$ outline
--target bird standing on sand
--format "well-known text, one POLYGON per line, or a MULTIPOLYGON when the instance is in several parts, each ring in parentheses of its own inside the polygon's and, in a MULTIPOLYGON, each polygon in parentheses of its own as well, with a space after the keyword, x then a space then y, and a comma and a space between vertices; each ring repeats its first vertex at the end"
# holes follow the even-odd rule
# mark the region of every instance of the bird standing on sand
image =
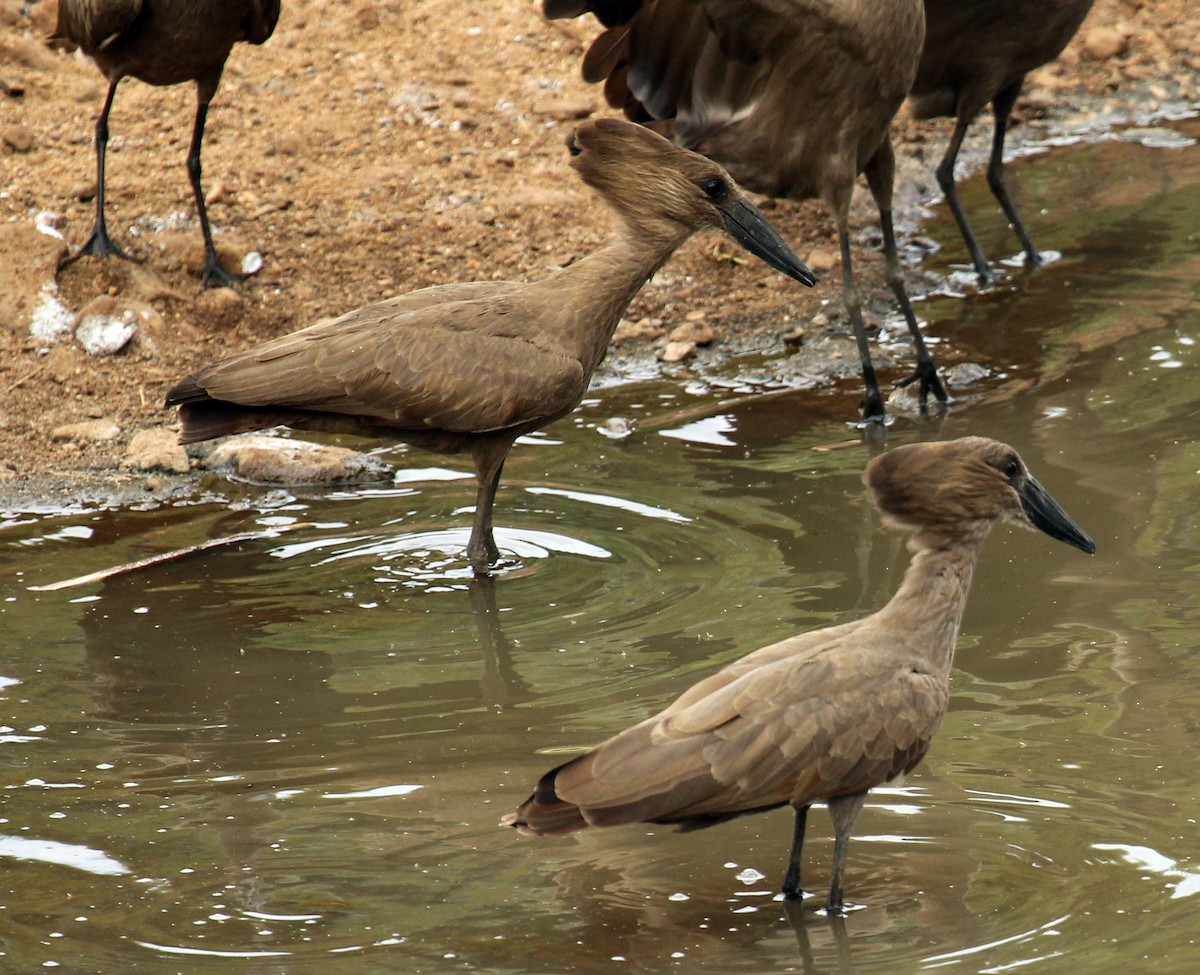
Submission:
POLYGON ((946 711, 954 646, 975 563, 992 523, 1002 519, 1033 527, 1091 554, 1095 545, 1034 479, 1014 449, 993 440, 971 437, 948 442, 905 445, 879 455, 867 467, 862 478, 889 525, 913 533, 908 547, 915 553, 899 590, 884 608, 861 620, 810 632, 761 648, 693 686, 666 709, 541 777, 532 796, 501 822, 528 834, 541 835, 635 822, 675 823, 686 831, 789 804, 795 809, 794 837, 782 890, 787 897, 801 897, 800 863, 808 806, 825 801, 835 825, 835 851, 827 911, 840 914, 848 838, 869 790, 912 770, 925 755, 946 711))
POLYGON ((923 339, 900 273, 892 220, 894 159, 888 126, 912 85, 925 26, 920 0, 543 0, 543 12, 551 20, 593 13, 608 29, 588 47, 582 71, 586 81, 605 83, 605 99, 634 119, 668 131, 675 142, 720 161, 743 186, 766 195, 796 199, 820 197, 835 217, 841 253, 844 301, 857 342, 865 388, 863 421, 884 421, 885 409, 872 362, 849 247, 849 208, 857 174, 864 173, 880 213, 887 279, 907 323, 916 352, 917 370, 900 385, 917 381, 922 408, 930 392, 943 403, 948 398, 923 339))
POLYGON ((1003 175, 1003 153, 1008 120, 1027 73, 1057 57, 1077 30, 1093 4, 1091 0, 924 0, 927 26, 923 52, 911 92, 913 114, 918 118, 953 116, 957 121, 949 144, 935 174, 960 229, 981 283, 997 279, 971 228, 955 187, 954 167, 966 130, 990 101, 995 124, 987 177, 988 184, 1020 241, 1030 266, 1043 264, 1007 193, 1003 175))
POLYGON ((238 279, 222 265, 214 247, 201 184, 201 146, 209 103, 215 95, 226 60, 238 40, 261 45, 272 35, 280 12, 280 0, 59 0, 56 35, 76 44, 93 59, 110 83, 95 132, 97 163, 96 221, 91 237, 69 260, 88 254, 105 259, 110 254, 126 256, 109 237, 105 217, 105 171, 109 114, 120 79, 130 75, 156 87, 195 81, 197 88, 197 109, 186 163, 198 210, 206 251, 202 280, 204 286, 229 286, 238 279))
POLYGON ((582 124, 568 140, 572 168, 607 202, 617 219, 617 231, 607 246, 535 283, 481 282, 428 288, 367 306, 250 349, 203 368, 168 391, 167 405, 180 405, 183 443, 279 424, 397 439, 437 452, 470 452, 479 486, 468 555, 475 572, 483 573, 500 558, 492 533, 492 508, 504 460, 516 438, 568 414, 579 404, 629 301, 680 244, 698 230, 720 230, 782 273, 811 286, 813 276, 720 166, 636 125, 616 119, 600 119, 582 124))

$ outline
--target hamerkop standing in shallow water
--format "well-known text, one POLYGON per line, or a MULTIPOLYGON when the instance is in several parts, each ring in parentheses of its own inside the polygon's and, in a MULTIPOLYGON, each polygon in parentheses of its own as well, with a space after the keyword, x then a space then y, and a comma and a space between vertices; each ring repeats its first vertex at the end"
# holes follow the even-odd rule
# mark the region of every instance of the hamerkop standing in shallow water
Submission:
POLYGON ((542 777, 530 798, 502 822, 528 834, 550 834, 634 822, 676 823, 685 831, 789 804, 795 808, 795 832, 782 893, 800 897, 800 863, 807 811, 815 801, 828 804, 837 834, 827 911, 840 913, 848 837, 869 790, 912 770, 925 755, 946 711, 953 650, 975 563, 992 523, 1004 519, 1035 528, 1091 554, 1095 545, 1039 485, 1013 448, 992 440, 973 437, 942 443, 905 445, 876 457, 862 475, 887 523, 912 533, 913 557, 900 589, 884 608, 862 620, 807 633, 759 649, 693 686, 666 709, 542 777))
POLYGON ((205 286, 234 284, 237 279, 221 264, 214 247, 201 184, 201 147, 208 107, 216 92, 226 60, 234 44, 240 40, 262 45, 272 34, 280 12, 279 0, 59 0, 56 35, 72 41, 93 59, 110 83, 95 132, 97 167, 96 221, 91 237, 69 260, 88 254, 103 258, 111 254, 126 256, 109 238, 105 215, 105 171, 109 114, 120 79, 130 75, 156 87, 195 81, 197 88, 197 109, 186 164, 198 210, 206 251, 202 280, 205 286))
POLYGON ((1027 73, 1057 57, 1077 30, 1092 5, 1092 0, 925 0, 927 31, 919 68, 911 90, 913 114, 919 118, 946 116, 956 117, 955 132, 935 173, 966 243, 980 281, 991 282, 997 278, 971 228, 956 190, 953 168, 966 131, 985 106, 991 101, 995 123, 987 182, 1020 241, 1030 266, 1043 263, 1026 231, 1006 190, 1003 174, 1003 154, 1007 123, 1027 73))
POLYGON ((600 119, 582 124, 568 140, 572 168, 605 199, 617 218, 617 232, 606 246, 562 270, 534 283, 482 282, 429 288, 370 305, 247 350, 202 369, 168 391, 167 405, 180 405, 183 443, 279 424, 394 438, 437 452, 470 452, 478 481, 477 504, 467 554, 476 572, 483 572, 500 558, 492 533, 492 507, 504 460, 515 439, 566 415, 578 405, 629 301, 681 243, 699 229, 721 230, 783 274, 811 286, 813 276, 719 165, 636 125, 616 119, 600 119))
POLYGON ((948 399, 921 334, 900 273, 892 222, 893 152, 888 129, 915 76, 923 34, 922 0, 547 0, 542 3, 547 18, 576 17, 590 10, 608 29, 593 42, 583 59, 584 80, 605 83, 605 98, 629 117, 668 130, 674 141, 720 161, 742 185, 767 195, 797 199, 821 197, 835 218, 841 251, 844 301, 857 341, 866 392, 862 410, 864 421, 883 421, 886 412, 873 367, 851 257, 848 214, 857 173, 864 173, 880 213, 887 278, 906 320, 916 351, 917 371, 901 384, 917 381, 922 408, 931 390, 940 402, 948 399))

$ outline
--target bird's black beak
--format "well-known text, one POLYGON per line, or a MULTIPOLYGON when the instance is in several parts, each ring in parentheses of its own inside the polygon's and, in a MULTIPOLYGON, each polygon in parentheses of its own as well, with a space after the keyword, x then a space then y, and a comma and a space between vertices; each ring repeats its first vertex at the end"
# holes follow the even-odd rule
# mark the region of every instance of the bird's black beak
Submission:
POLYGON ((1095 543, 1063 510, 1032 475, 1027 474, 1017 490, 1024 512, 1033 526, 1055 539, 1065 542, 1089 554, 1095 554, 1095 543))
POLYGON ((796 256, 762 213, 749 200, 731 193, 727 199, 718 205, 721 212, 725 230, 744 248, 780 272, 808 286, 814 286, 816 279, 811 269, 796 256))

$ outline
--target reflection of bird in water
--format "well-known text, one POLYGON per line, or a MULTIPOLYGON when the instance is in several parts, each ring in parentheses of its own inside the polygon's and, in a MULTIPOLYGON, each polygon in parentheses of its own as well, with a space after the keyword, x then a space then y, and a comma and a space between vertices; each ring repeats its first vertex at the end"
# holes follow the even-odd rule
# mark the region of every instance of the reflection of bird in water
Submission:
POLYGON ((997 279, 971 228, 955 187, 954 167, 966 130, 990 101, 995 125, 987 176, 988 185, 1020 241, 1030 266, 1043 263, 1008 195, 1003 176, 1003 155, 1007 123, 1027 73, 1057 57, 1078 29, 1094 0, 925 0, 926 34, 919 68, 911 90, 913 114, 920 119, 948 115, 956 119, 953 135, 935 174, 955 218, 981 282, 997 279))
POLYGON ((908 772, 922 760, 945 713, 954 646, 974 566, 992 523, 1004 519, 1035 528, 1090 553, 1095 545, 1040 486, 1011 447, 982 437, 941 443, 906 445, 871 460, 862 478, 888 523, 911 533, 913 557, 901 587, 884 608, 862 620, 814 631, 759 649, 692 687, 666 709, 541 777, 532 796, 503 822, 536 836, 632 822, 674 823, 688 831, 790 803, 795 811, 794 839, 782 889, 786 896, 800 897, 800 862, 808 806, 825 801, 835 825, 835 852, 827 911, 843 911, 842 887, 849 835, 869 790, 908 772))
POLYGON ((500 625, 494 577, 486 576, 472 579, 469 595, 484 667, 482 686, 484 703, 497 708, 531 698, 529 687, 516 671, 512 659, 512 643, 504 634, 500 625))
POLYGON ((948 398, 920 332, 901 274, 892 221, 894 158, 888 129, 915 76, 924 28, 920 0, 542 0, 548 18, 576 17, 591 11, 608 29, 590 45, 583 62, 584 80, 603 83, 606 100, 629 117, 668 131, 676 142, 721 162, 748 189, 778 197, 822 199, 835 219, 841 252, 843 299, 855 333, 865 387, 864 421, 883 421, 885 409, 870 356, 860 295, 851 261, 849 214, 856 177, 863 172, 880 214, 887 279, 904 316, 916 350, 917 368, 904 384, 917 382, 922 407, 931 391, 940 402, 948 398))
POLYGON ((618 219, 617 233, 607 245, 564 269, 533 283, 485 282, 429 288, 370 305, 220 360, 178 383, 167 394, 167 405, 179 405, 185 443, 278 424, 399 439, 436 452, 470 452, 479 487, 467 556, 476 573, 486 573, 501 557, 492 532, 492 509, 503 465, 514 440, 570 413, 581 402, 623 311, 640 288, 687 238, 703 228, 725 232, 776 269, 809 285, 814 278, 721 167, 640 127, 612 118, 583 123, 568 140, 572 168, 605 199, 618 219))
POLYGON ((87 254, 103 258, 113 253, 124 256, 108 236, 105 215, 105 170, 109 112, 120 80, 129 75, 157 87, 195 81, 197 88, 197 109, 186 164, 197 206, 205 245, 204 285, 232 285, 237 279, 221 264, 214 247, 201 184, 201 148, 208 107, 216 92, 227 59, 234 44, 240 40, 262 45, 272 34, 280 12, 280 0, 59 0, 56 35, 76 44, 93 59, 110 83, 96 127, 95 140, 98 170, 95 225, 91 237, 71 259, 87 254))

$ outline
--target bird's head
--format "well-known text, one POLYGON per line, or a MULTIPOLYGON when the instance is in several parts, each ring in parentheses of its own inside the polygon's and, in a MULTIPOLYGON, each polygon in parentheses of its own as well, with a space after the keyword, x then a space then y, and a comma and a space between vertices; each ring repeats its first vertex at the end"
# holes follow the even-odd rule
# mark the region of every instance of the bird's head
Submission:
POLYGON ((1093 555, 1096 546, 1035 479, 1015 450, 1002 442, 980 437, 968 437, 945 442, 908 444, 886 452, 873 459, 861 476, 886 519, 897 528, 947 538, 982 532, 994 521, 1006 520, 1040 531, 1093 555))
POLYGON ((601 118, 582 123, 567 139, 572 166, 636 232, 681 241, 697 230, 714 229, 725 233, 776 270, 809 286, 816 282, 812 271, 792 252, 784 240, 720 165, 701 155, 679 147, 645 127, 619 119, 601 118))

